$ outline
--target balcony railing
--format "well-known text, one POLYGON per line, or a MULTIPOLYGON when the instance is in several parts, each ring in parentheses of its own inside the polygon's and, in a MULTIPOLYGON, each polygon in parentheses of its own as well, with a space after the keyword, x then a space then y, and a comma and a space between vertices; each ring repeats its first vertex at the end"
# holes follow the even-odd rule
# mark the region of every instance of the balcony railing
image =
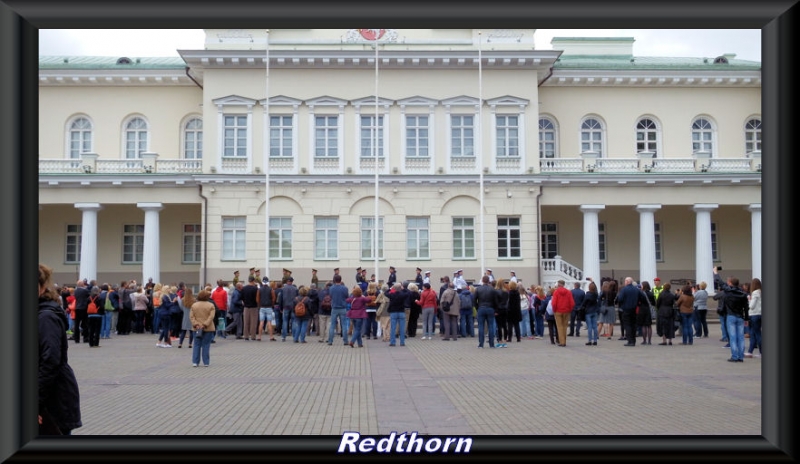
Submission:
MULTIPOLYGON (((760 152, 739 158, 717 158, 703 157, 681 158, 651 158, 647 157, 631 158, 549 158, 539 160, 538 167, 524 167, 522 158, 497 158, 492 174, 524 173, 528 175, 549 174, 581 174, 593 175, 599 173, 614 174, 637 173, 755 173, 761 171, 761 158, 760 152)), ((99 159, 96 154, 87 153, 78 159, 38 159, 39 174, 77 174, 88 173, 111 174, 146 173, 177 174, 203 174, 204 162, 200 159, 159 159, 156 153, 143 153, 140 159, 99 159)), ((476 175, 480 168, 476 157, 452 157, 448 159, 449 165, 438 165, 433 157, 403 157, 400 166, 393 165, 390 158, 378 158, 379 172, 417 175, 446 173, 457 175, 476 175)), ((342 159, 338 157, 314 157, 310 168, 302 166, 298 169, 298 157, 270 158, 270 172, 278 174, 295 174, 326 175, 342 172, 342 159)), ((224 174, 242 174, 261 173, 262 169, 251 158, 223 158, 220 167, 209 163, 208 172, 224 174)), ((359 158, 355 167, 344 168, 347 174, 369 173, 374 171, 375 158, 359 158)), ((483 173, 489 173, 493 169, 487 166, 483 173)))

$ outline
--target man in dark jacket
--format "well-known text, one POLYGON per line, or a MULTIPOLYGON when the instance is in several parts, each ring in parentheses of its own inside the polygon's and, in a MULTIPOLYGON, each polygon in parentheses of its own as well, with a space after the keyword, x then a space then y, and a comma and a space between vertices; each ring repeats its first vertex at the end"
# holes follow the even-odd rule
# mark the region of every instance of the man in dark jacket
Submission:
POLYGON ((581 282, 574 282, 574 287, 571 291, 574 302, 574 306, 570 316, 569 331, 568 336, 573 336, 580 337, 580 330, 583 322, 577 317, 581 306, 585 297, 585 291, 581 287, 581 282), (575 326, 577 321, 577 327, 575 326))
POLYGON ((282 324, 281 333, 282 341, 285 342, 287 334, 294 318, 293 310, 294 306, 294 300, 298 293, 297 287, 294 284, 294 279, 292 276, 288 276, 286 281, 281 290, 282 316, 282 324))
POLYGON ((496 329, 495 312, 498 306, 498 296, 494 288, 490 283, 489 275, 484 275, 481 281, 481 285, 477 286, 475 292, 475 304, 477 307, 479 348, 483 348, 485 339, 485 330, 488 330, 489 346, 495 348, 495 339, 496 329))
MULTIPOLYGON (((243 339, 243 314, 245 306, 243 302, 243 295, 242 295, 244 286, 242 282, 238 282, 234 287, 231 293, 231 303, 227 315, 231 318, 232 322, 226 326, 226 332, 235 336, 236 339, 243 339)), ((247 285, 251 285, 254 279, 254 275, 247 278, 251 282, 247 285)))
POLYGON ((636 318, 636 309, 640 304, 645 308, 648 303, 646 297, 640 289, 634 285, 632 277, 626 277, 624 285, 617 294, 617 303, 621 309, 622 317, 622 322, 625 327, 625 332, 627 343, 623 346, 635 346, 636 340, 635 320, 636 318))
POLYGON ((75 299, 75 303, 74 338, 75 343, 80 343, 82 333, 83 343, 89 343, 88 330, 88 306, 90 293, 85 280, 79 280, 77 282, 74 294, 75 299))
POLYGON ((744 356, 744 323, 749 320, 748 312, 749 308, 749 303, 746 293, 739 287, 739 279, 735 277, 728 277, 726 284, 719 275, 716 266, 713 271, 715 287, 718 287, 723 295, 721 300, 726 314, 725 318, 726 322, 731 356, 728 360, 730 362, 743 362, 744 356))

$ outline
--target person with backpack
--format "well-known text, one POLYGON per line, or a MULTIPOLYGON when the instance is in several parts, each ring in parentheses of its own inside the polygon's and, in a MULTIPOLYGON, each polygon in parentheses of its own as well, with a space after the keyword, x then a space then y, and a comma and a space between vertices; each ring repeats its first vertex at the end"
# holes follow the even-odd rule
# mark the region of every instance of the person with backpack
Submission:
POLYGON ((749 302, 745 293, 739 285, 739 279, 736 277, 728 277, 726 284, 719 275, 717 267, 713 267, 714 284, 723 292, 722 304, 726 313, 726 322, 731 355, 727 362, 743 362, 744 358, 744 325, 749 319, 749 302))
POLYGON ((297 291, 297 296, 292 300, 293 304, 292 315, 293 319, 292 324, 292 337, 294 343, 307 343, 305 339, 309 322, 313 316, 310 308, 310 300, 308 297, 308 288, 302 285, 297 291))
POLYGON ((298 289, 294 284, 294 279, 292 276, 288 276, 281 290, 281 296, 280 301, 282 304, 282 323, 281 332, 282 342, 286 342, 286 337, 290 330, 294 331, 294 313, 295 299, 298 295, 298 289))
POLYGON ((114 298, 116 295, 112 288, 105 282, 101 287, 102 290, 99 298, 103 301, 104 314, 100 331, 100 339, 110 339, 111 328, 114 322, 115 317, 117 313, 114 304, 114 298))
POLYGON ((462 338, 469 336, 470 337, 474 337, 474 309, 473 296, 469 286, 465 285, 459 292, 458 296, 460 301, 460 334, 462 338))
POLYGON ((363 347, 362 335, 364 324, 367 319, 367 314, 366 307, 370 302, 370 298, 363 295, 360 285, 355 285, 352 290, 352 295, 345 300, 350 304, 350 308, 346 313, 347 318, 349 319, 353 329, 352 337, 348 344, 352 349, 356 343, 359 348, 363 347))
POLYGON ((274 305, 274 291, 271 285, 269 285, 269 279, 264 276, 262 285, 258 287, 256 298, 259 306, 259 323, 257 336, 256 340, 261 341, 265 329, 266 329, 271 341, 277 341, 274 337, 274 326, 275 322, 274 305))
POLYGON ((89 301, 87 308, 87 323, 89 347, 99 347, 100 334, 103 320, 105 313, 104 307, 105 299, 100 296, 101 292, 100 287, 94 286, 90 292, 89 301))

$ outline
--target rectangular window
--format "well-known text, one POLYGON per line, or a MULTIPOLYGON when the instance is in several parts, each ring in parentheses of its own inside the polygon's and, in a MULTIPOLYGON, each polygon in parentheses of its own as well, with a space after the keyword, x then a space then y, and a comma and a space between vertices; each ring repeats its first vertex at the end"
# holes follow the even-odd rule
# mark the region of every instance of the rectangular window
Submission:
POLYGON ((554 259, 558 254, 558 232, 556 223, 541 223, 541 259, 554 259))
POLYGON ((270 116, 270 157, 292 157, 292 141, 293 135, 292 116, 270 116))
POLYGON ((520 157, 519 146, 519 116, 505 116, 497 115, 496 119, 497 157, 520 157))
POLYGON ((222 217, 222 251, 221 260, 246 260, 246 216, 239 216, 237 217, 222 217))
POLYGON ((82 238, 81 233, 82 229, 82 225, 78 224, 77 225, 69 224, 68 223, 66 232, 65 255, 65 263, 79 263, 81 256, 81 242, 82 238))
POLYGON ((292 259, 292 217, 270 217, 269 224, 269 255, 271 259, 282 260, 288 260, 292 259))
POLYGON ((406 157, 429 157, 429 120, 428 116, 416 116, 406 115, 406 157))
POLYGON ((185 224, 183 227, 183 263, 200 263, 202 260, 202 256, 201 252, 202 248, 201 233, 201 225, 197 224, 185 224))
POLYGON ((599 262, 608 262, 606 238, 605 223, 598 223, 598 230, 599 234, 598 238, 599 258, 599 262))
POLYGON ((383 157, 383 116, 378 117, 377 125, 374 116, 367 116, 361 115, 361 122, 360 140, 361 144, 361 158, 373 158, 377 155, 379 157, 383 157))
POLYGON ((654 223, 655 242, 655 246, 656 262, 663 262, 664 260, 663 256, 662 237, 660 223, 654 223))
POLYGON ((521 230, 519 217, 498 217, 498 258, 521 258, 521 230))
POLYGON ((315 157, 338 157, 338 116, 315 116, 315 157))
POLYGON ((243 115, 226 115, 224 118, 224 136, 223 157, 247 157, 247 116, 243 115))
POLYGON ((430 233, 429 218, 425 217, 409 217, 407 220, 407 259, 413 260, 416 259, 430 259, 430 233))
MULTIPOLYGON (((361 252, 361 259, 375 259, 374 249, 375 243, 373 238, 375 235, 375 217, 361 217, 361 240, 360 244, 361 252)), ((383 218, 379 217, 378 226, 378 234, 377 251, 379 259, 384 259, 383 218)))
POLYGON ((452 142, 451 155, 454 157, 471 157, 475 156, 474 149, 474 116, 451 115, 451 144, 452 142))
POLYGON ((717 225, 717 224, 712 222, 711 225, 711 238, 712 258, 712 262, 718 263, 721 261, 719 256, 718 249, 717 225))
POLYGON ((475 259, 475 239, 474 218, 468 217, 453 217, 453 259, 475 259))
POLYGON ((334 217, 317 217, 315 220, 315 228, 314 257, 318 260, 333 260, 338 259, 338 218, 334 217))
POLYGON ((139 224, 135 225, 123 225, 123 263, 130 264, 141 263, 143 258, 144 238, 144 225, 139 224))

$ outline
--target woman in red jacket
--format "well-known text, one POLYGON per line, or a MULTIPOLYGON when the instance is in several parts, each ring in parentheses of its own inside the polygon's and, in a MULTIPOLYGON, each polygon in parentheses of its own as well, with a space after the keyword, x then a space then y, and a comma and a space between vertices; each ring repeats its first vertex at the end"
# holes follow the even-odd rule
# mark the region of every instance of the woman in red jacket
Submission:
POLYGON ((422 308, 423 330, 423 335, 422 340, 431 340, 435 330, 435 325, 434 327, 437 304, 437 296, 435 291, 431 289, 430 283, 425 283, 423 286, 423 290, 418 300, 414 301, 422 308))

